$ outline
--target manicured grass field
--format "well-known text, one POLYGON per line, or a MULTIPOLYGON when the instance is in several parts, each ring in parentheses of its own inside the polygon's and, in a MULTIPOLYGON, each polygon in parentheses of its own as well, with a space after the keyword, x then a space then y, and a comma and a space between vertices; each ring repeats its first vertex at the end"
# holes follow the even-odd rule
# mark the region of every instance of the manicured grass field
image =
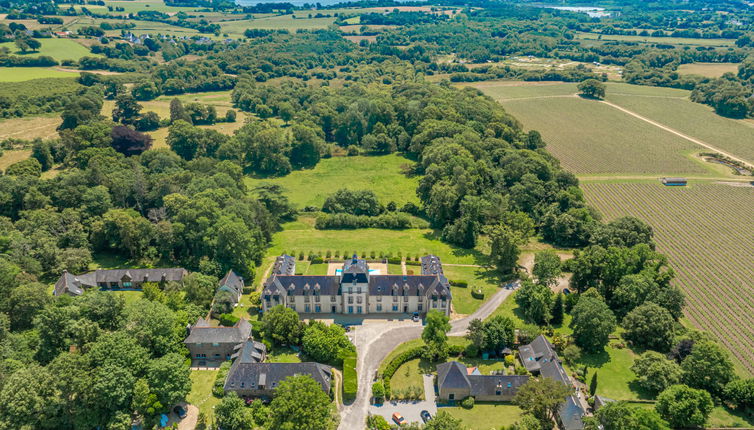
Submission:
POLYGON ((442 407, 437 410, 450 413, 454 417, 462 420, 463 424, 471 430, 487 430, 500 428, 503 424, 507 425, 515 423, 521 416, 523 412, 519 407, 509 403, 484 403, 480 402, 475 404, 472 409, 465 409, 459 406, 451 407, 442 407))
POLYGON ((679 66, 678 71, 681 74, 694 74, 709 77, 719 77, 726 73, 737 73, 739 64, 737 63, 692 63, 679 66))
POLYGON ((423 373, 434 371, 434 366, 424 359, 415 359, 407 362, 398 368, 396 372, 390 380, 390 388, 393 393, 400 391, 404 391, 412 387, 419 388, 422 393, 422 399, 424 399, 423 373))
POLYGON ((190 376, 192 383, 192 388, 186 399, 188 403, 198 407, 200 412, 205 414, 210 423, 213 417, 214 407, 222 400, 212 395, 212 389, 218 370, 192 370, 190 376))
POLYGON ((393 200, 400 206, 408 202, 419 203, 415 192, 419 178, 406 176, 402 171, 403 165, 409 165, 413 162, 397 154, 383 156, 335 157, 321 160, 314 169, 295 171, 283 178, 248 179, 246 184, 252 187, 262 182, 277 184, 283 187, 292 203, 298 207, 313 206, 321 207, 327 196, 342 188, 357 190, 371 189, 384 205, 393 200))
POLYGON ((72 77, 78 77, 78 72, 70 72, 58 70, 53 68, 33 67, 0 67, 0 82, 16 82, 25 81, 33 79, 45 78, 72 77))
POLYGON ((583 182, 582 187, 589 203, 594 205, 609 219, 629 215, 645 220, 654 228, 658 250, 669 256, 670 264, 676 274, 676 282, 685 292, 687 301, 686 314, 695 327, 712 332, 737 357, 741 368, 754 372, 751 356, 754 352, 754 314, 751 310, 754 305, 754 234, 754 218, 750 209, 754 206, 754 188, 699 181, 692 181, 688 187, 664 187, 656 181, 632 183, 611 183, 583 182))
POLYGON ((0 43, 0 48, 7 47, 14 55, 37 56, 49 56, 59 61, 67 59, 78 60, 82 57, 87 56, 95 56, 88 49, 72 40, 68 39, 63 39, 54 38, 50 39, 38 39, 42 45, 39 51, 22 54, 13 42, 0 43))
POLYGON ((451 266, 446 265, 442 268, 445 274, 450 280, 459 280, 468 282, 468 287, 464 288, 455 286, 451 286, 452 304, 454 312, 460 314, 470 314, 477 310, 482 303, 496 293, 500 288, 500 280, 496 273, 492 270, 482 268, 451 266), (476 287, 481 287, 484 293, 484 299, 477 299, 471 296, 471 292, 476 287))

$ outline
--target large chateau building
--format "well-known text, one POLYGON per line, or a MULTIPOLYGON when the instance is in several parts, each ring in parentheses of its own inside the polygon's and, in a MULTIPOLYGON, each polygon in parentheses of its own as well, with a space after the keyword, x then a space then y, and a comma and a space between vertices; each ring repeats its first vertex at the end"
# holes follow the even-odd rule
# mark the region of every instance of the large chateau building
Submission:
POLYGON ((277 305, 286 306, 302 314, 411 314, 415 313, 424 314, 430 310, 439 310, 447 315, 450 313, 451 293, 449 282, 443 273, 440 259, 432 254, 421 258, 421 275, 393 275, 381 274, 370 270, 368 262, 355 256, 345 262, 335 275, 317 276, 295 275, 295 259, 287 254, 277 258, 270 277, 265 281, 262 300, 264 312, 277 305))

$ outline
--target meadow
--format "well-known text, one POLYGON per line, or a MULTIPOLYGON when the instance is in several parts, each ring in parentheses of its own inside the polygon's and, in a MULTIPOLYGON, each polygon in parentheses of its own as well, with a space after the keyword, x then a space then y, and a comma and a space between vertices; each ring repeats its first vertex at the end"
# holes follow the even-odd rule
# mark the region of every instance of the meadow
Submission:
POLYGON ((739 64, 737 63, 690 63, 680 65, 678 69, 678 73, 683 74, 692 74, 715 78, 721 76, 725 73, 737 73, 739 64))
POLYGON ((78 71, 64 71, 53 68, 31 67, 0 67, 0 82, 18 82, 43 78, 54 78, 77 77, 79 75, 78 71))
POLYGON ((13 42, 0 43, 0 49, 4 47, 9 49, 14 55, 35 56, 49 56, 59 61, 68 59, 73 60, 78 60, 82 57, 87 56, 95 56, 86 47, 70 39, 50 38, 52 39, 39 39, 42 45, 39 51, 29 52, 22 54, 13 42))
POLYGON ((751 251, 754 247, 754 219, 751 215, 751 209, 754 205, 754 188, 693 180, 688 187, 665 187, 655 182, 611 183, 583 182, 582 187, 589 203, 595 206, 609 219, 624 216, 634 216, 644 220, 653 226, 658 249, 669 256, 670 264, 676 273, 675 281, 686 293, 687 302, 686 315, 696 327, 712 332, 736 357, 740 367, 749 373, 754 372, 751 358, 754 353, 754 255, 751 251))
POLYGON ((311 206, 321 207, 327 196, 342 188, 357 190, 372 189, 383 204, 394 201, 400 206, 408 202, 419 203, 415 192, 419 178, 406 176, 403 172, 404 167, 413 163, 397 153, 385 156, 334 157, 323 159, 312 169, 295 171, 286 176, 277 178, 261 178, 247 179, 247 185, 253 187, 261 183, 268 183, 280 185, 286 190, 286 194, 294 205, 300 208, 311 206))
POLYGON ((671 37, 658 37, 631 35, 605 35, 593 33, 580 32, 576 33, 576 40, 598 41, 616 41, 639 42, 652 44, 673 45, 712 47, 728 47, 735 46, 735 39, 709 39, 693 38, 671 37))
POLYGON ((45 116, 38 116, 19 118, 13 118, 0 120, 0 141, 9 138, 32 139, 38 138, 47 139, 57 137, 57 131, 56 129, 61 122, 60 115, 47 115, 45 116))

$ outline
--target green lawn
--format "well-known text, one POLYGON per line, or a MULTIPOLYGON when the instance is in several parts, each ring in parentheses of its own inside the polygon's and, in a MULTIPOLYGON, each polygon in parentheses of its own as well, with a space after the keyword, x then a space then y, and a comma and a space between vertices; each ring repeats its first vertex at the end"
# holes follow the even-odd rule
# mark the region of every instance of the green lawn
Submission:
POLYGON ((411 387, 418 387, 422 393, 422 399, 424 399, 423 376, 424 372, 431 372, 435 371, 435 366, 430 364, 426 359, 415 359, 407 362, 400 366, 390 381, 390 387, 393 393, 395 393, 400 390, 406 390, 411 387))
POLYGON ((57 70, 52 68, 34 67, 0 67, 0 82, 18 82, 43 78, 61 78, 78 77, 78 73, 68 72, 57 70))
POLYGON ((139 300, 143 297, 143 293, 140 291, 112 291, 111 293, 124 298, 125 302, 127 305, 134 302, 139 300))
POLYGON ((297 363, 301 362, 301 360, 297 353, 291 349, 286 347, 273 346, 269 351, 267 357, 267 362, 293 363, 297 363))
MULTIPOLYGON (((391 352, 381 363, 378 370, 380 374, 382 374, 390 361, 403 352, 416 347, 425 345, 423 339, 414 339, 407 342, 402 343, 391 352)), ((463 337, 459 336, 450 336, 448 339, 448 345, 458 345, 467 346, 471 343, 463 337)), ((434 372, 434 367, 430 370, 434 372)))
POLYGON ((218 370, 192 370, 190 376, 192 383, 192 387, 190 392, 186 398, 187 402, 198 407, 200 412, 204 413, 210 422, 213 414, 214 407, 222 400, 212 395, 212 389, 218 370))
POLYGON ((580 368, 586 365, 589 369, 586 381, 590 383, 596 371, 598 381, 597 394, 616 400, 650 400, 654 397, 631 382, 635 379, 635 375, 630 368, 638 354, 628 348, 615 348, 612 341, 603 352, 596 354, 584 354, 576 365, 580 368))
POLYGON ((461 314, 470 314, 477 310, 482 303, 483 303, 499 290, 500 280, 495 271, 482 268, 451 266, 443 266, 444 273, 449 279, 454 281, 459 280, 468 282, 468 287, 466 288, 451 286, 451 290, 453 299, 453 308, 456 313, 461 314), (476 287, 481 287, 484 293, 484 299, 477 299, 471 296, 471 292, 476 287))
POLYGON ((7 47, 14 55, 35 56, 49 56, 59 61, 69 59, 74 60, 78 60, 82 57, 87 56, 95 56, 87 48, 69 39, 62 39, 53 38, 49 39, 38 39, 42 45, 39 51, 22 54, 13 42, 0 43, 0 48, 7 47))
POLYGON ((369 189, 373 191, 384 205, 393 200, 400 206, 408 202, 419 203, 415 191, 419 181, 419 177, 407 177, 402 171, 402 167, 412 165, 411 161, 397 154, 383 156, 335 157, 321 160, 313 169, 295 171, 288 175, 280 178, 248 179, 247 184, 252 187, 262 182, 277 184, 283 187, 292 203, 300 208, 307 206, 321 207, 327 196, 342 188, 358 190, 369 189))
POLYGON ((509 403, 484 403, 480 402, 475 404, 472 409, 465 409, 461 407, 442 407, 437 410, 450 413, 454 417, 462 420, 464 425, 471 430, 487 430, 498 429, 504 425, 510 425, 515 423, 519 419, 523 412, 519 407, 509 403))

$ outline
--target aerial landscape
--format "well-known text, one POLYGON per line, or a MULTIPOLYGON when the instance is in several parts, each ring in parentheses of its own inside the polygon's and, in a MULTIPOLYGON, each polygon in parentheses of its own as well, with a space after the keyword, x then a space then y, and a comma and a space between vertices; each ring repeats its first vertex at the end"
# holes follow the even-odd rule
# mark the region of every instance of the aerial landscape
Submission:
POLYGON ((291 1, 239 0, 0 0, 0 430, 609 430, 754 429, 754 4, 744 0, 426 0, 291 1))

